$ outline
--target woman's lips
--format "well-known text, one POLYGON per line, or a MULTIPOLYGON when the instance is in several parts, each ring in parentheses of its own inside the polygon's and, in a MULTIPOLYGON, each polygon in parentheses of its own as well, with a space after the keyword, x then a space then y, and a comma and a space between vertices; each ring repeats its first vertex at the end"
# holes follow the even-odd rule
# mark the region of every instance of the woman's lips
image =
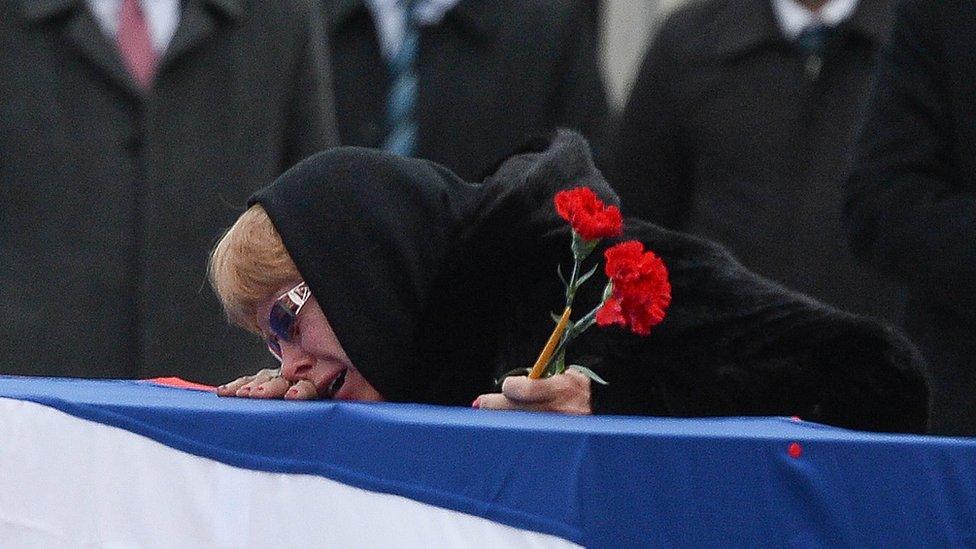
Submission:
POLYGON ((330 399, 334 399, 345 383, 347 373, 347 369, 343 368, 332 378, 324 383, 324 387, 318 388, 318 394, 319 398, 330 399))

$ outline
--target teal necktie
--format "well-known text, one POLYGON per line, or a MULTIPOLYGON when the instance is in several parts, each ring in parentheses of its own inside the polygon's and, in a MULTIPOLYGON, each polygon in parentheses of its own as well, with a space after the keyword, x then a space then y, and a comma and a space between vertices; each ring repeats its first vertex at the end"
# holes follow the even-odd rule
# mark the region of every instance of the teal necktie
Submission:
POLYGON ((832 34, 834 33, 834 28, 825 24, 815 24, 807 27, 798 35, 794 42, 797 48, 806 55, 818 55, 822 53, 828 44, 832 34))
POLYGON ((400 1, 403 6, 404 29, 403 38, 397 51, 388 62, 391 84, 387 98, 386 111, 386 121, 388 132, 383 148, 398 155, 411 156, 415 153, 418 129, 415 115, 418 92, 418 79, 416 69, 416 60, 419 48, 420 31, 414 16, 416 0, 400 1))

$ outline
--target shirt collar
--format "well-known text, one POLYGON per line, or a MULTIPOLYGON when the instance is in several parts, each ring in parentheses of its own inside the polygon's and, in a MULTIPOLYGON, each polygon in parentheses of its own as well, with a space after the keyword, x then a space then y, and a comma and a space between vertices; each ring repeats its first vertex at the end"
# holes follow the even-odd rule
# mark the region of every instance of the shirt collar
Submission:
MULTIPOLYGON (((420 25, 425 26, 435 25, 441 21, 446 13, 457 5, 460 0, 416 0, 416 4, 414 9, 416 16, 416 20, 420 25)), ((367 6, 374 14, 398 13, 403 9, 401 0, 364 0, 367 6)))
POLYGON ((830 0, 819 10, 815 12, 810 10, 796 0, 773 0, 772 4, 778 25, 784 36, 789 40, 794 40, 805 29, 811 26, 822 24, 834 27, 847 20, 852 16, 858 4, 857 0, 830 0))
MULTIPOLYGON (((83 5, 82 0, 22 0, 25 17, 32 21, 43 21, 61 13, 83 5)), ((206 0, 205 3, 209 4, 231 19, 237 19, 243 14, 242 0, 206 0)))
MULTIPOLYGON (((493 36, 501 24, 501 19, 504 15, 495 2, 484 0, 428 0, 437 4, 436 9, 443 20, 454 19, 480 37, 485 38, 493 36)), ((374 0, 337 0, 332 19, 330 23, 333 30, 340 28, 346 24, 358 14, 366 14, 370 12, 368 3, 374 0)), ((377 0, 382 2, 387 0, 377 0)))
MULTIPOLYGON (((780 27, 774 7, 775 0, 734 0, 723 4, 722 8, 711 21, 712 26, 701 31, 715 37, 715 52, 721 56, 736 56, 772 44, 787 42, 784 32, 780 27)), ((881 44, 885 38, 893 16, 892 4, 891 0, 860 0, 854 2, 854 9, 847 19, 838 24, 847 32, 851 32, 867 38, 875 44, 881 44)))

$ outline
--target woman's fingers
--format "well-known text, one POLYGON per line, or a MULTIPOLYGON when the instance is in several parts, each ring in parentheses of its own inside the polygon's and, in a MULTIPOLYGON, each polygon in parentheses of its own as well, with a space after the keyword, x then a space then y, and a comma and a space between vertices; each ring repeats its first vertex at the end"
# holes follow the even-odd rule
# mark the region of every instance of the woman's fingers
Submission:
POLYGON ((233 381, 218 387, 216 392, 220 396, 236 396, 236 391, 252 380, 254 376, 243 376, 233 381))
POLYGON ((480 395, 474 402, 473 407, 484 409, 503 410, 513 410, 524 409, 519 407, 518 404, 510 400, 500 393, 491 393, 480 395))
POLYGON ((309 400, 318 398, 318 394, 314 384, 310 381, 306 380, 300 380, 290 387, 284 395, 284 399, 309 400))
POLYGON ((217 387, 217 394, 220 396, 249 396, 250 389, 265 382, 278 375, 278 369, 263 369, 254 375, 241 377, 227 384, 217 387))
POLYGON ((279 399, 284 397, 292 384, 282 376, 276 376, 265 382, 254 387, 250 392, 249 396, 253 398, 275 399, 279 399))
POLYGON ((587 415, 592 413, 590 399, 590 379, 579 373, 572 370, 546 379, 530 379, 526 377, 508 377, 503 384, 501 393, 481 395, 476 401, 475 407, 490 409, 509 410, 546 411, 573 414, 582 414, 587 415))
POLYGON ((280 369, 263 369, 254 375, 242 377, 218 388, 216 393, 221 396, 231 396, 266 399, 276 399, 280 398, 302 400, 318 399, 318 394, 314 384, 307 380, 301 380, 293 384, 280 375, 280 369))
POLYGON ((250 381, 243 385, 236 391, 235 396, 242 397, 254 397, 253 391, 259 386, 275 377, 278 373, 278 369, 263 369, 253 376, 250 381))

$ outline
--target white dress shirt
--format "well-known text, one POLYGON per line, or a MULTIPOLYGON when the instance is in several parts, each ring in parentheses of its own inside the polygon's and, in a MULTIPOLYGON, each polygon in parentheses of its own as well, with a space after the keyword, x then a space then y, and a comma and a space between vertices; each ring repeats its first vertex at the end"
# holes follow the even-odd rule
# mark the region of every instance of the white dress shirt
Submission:
POLYGON ((830 0, 816 12, 810 10, 796 0, 773 0, 773 7, 780 27, 785 37, 790 40, 795 40, 803 30, 812 25, 824 24, 832 27, 850 18, 857 6, 858 0, 830 0))
MULTIPOLYGON (((153 48, 160 57, 166 50, 176 31, 180 18, 181 0, 139 0, 147 24, 153 48)), ((121 0, 86 0, 91 11, 105 35, 114 42, 116 38, 118 29, 118 18, 121 6, 121 0)))
MULTIPOLYGON (((387 59, 391 59, 399 49, 405 32, 403 15, 404 7, 401 0, 367 0, 367 4, 373 17, 378 34, 382 54, 387 59)), ((457 4, 460 0, 417 0, 415 10, 417 23, 421 26, 430 26, 438 24, 447 12, 457 4)))

